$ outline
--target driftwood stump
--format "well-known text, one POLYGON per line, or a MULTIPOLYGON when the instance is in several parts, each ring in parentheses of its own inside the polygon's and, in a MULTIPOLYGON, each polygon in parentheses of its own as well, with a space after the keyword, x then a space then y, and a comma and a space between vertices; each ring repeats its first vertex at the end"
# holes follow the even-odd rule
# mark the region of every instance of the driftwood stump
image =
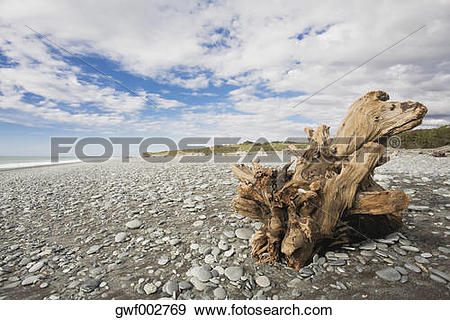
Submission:
POLYGON ((239 196, 233 202, 234 209, 240 214, 262 222, 262 226, 254 235, 252 241, 252 255, 260 262, 277 262, 284 258, 289 266, 299 269, 310 261, 315 253, 330 247, 361 240, 366 237, 382 237, 400 228, 402 224, 402 215, 408 206, 409 200, 406 194, 400 191, 386 191, 372 179, 374 168, 388 161, 384 156, 386 149, 386 137, 411 129, 420 124, 427 111, 426 107, 417 102, 391 102, 387 93, 380 91, 368 92, 353 104, 333 139, 329 137, 329 126, 320 125, 315 131, 309 127, 305 129, 310 143, 308 148, 302 152, 291 148, 297 159, 295 170, 288 170, 293 162, 288 163, 280 169, 267 168, 254 161, 252 167, 241 164, 233 166, 232 171, 240 181, 238 192, 239 196))

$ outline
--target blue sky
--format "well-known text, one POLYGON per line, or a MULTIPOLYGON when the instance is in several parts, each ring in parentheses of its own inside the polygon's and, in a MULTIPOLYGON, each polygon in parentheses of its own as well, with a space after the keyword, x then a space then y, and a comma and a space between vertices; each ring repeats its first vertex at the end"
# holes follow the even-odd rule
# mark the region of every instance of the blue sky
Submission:
POLYGON ((335 130, 350 104, 368 91, 382 89, 388 92, 393 100, 417 100, 428 106, 430 117, 424 121, 423 128, 449 124, 450 44, 443 42, 450 27, 449 5, 442 2, 431 6, 425 3, 352 1, 347 3, 323 2, 321 6, 299 1, 286 2, 281 6, 275 1, 192 1, 138 1, 125 4, 118 1, 96 1, 94 6, 88 1, 0 1, 0 155, 48 155, 51 136, 167 136, 176 140, 185 136, 239 136, 246 140, 264 137, 270 140, 280 140, 292 136, 302 136, 304 127, 327 123, 335 130), (293 105, 422 25, 428 25, 417 34, 298 107, 293 105), (29 29, 27 25, 45 35, 44 39, 29 29), (87 63, 110 76, 114 81, 96 71, 87 63), (72 55, 59 48, 55 43, 70 51, 72 55), (409 15, 397 15, 406 9, 409 15))

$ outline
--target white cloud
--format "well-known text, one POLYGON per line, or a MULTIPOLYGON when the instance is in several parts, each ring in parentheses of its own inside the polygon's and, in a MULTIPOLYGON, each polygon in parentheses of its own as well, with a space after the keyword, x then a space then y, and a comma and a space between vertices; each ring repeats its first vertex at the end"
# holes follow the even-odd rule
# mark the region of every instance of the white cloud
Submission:
MULTIPOLYGON (((3 29, 2 40, 13 32, 20 32, 14 39, 17 43, 5 44, 26 66, 0 72, 0 83, 10 88, 19 83, 28 90, 54 100, 78 104, 94 102, 106 113, 94 121, 102 125, 119 120, 130 125, 145 121, 146 117, 132 116, 145 108, 142 99, 113 89, 83 82, 77 76, 79 70, 53 57, 27 31, 28 37, 21 40, 25 32, 22 26, 28 24, 70 49, 81 54, 98 54, 118 62, 125 71, 188 89, 197 90, 212 85, 232 84, 241 87, 229 94, 229 113, 206 111, 202 114, 190 112, 189 106, 152 95, 161 108, 180 107, 178 119, 166 119, 164 125, 157 121, 152 125, 173 135, 177 131, 187 134, 199 133, 256 135, 262 133, 276 137, 302 133, 302 126, 326 123, 336 126, 352 102, 368 91, 384 89, 396 100, 417 100, 428 106, 430 118, 423 125, 430 126, 448 123, 450 87, 450 42, 446 41, 450 27, 450 5, 447 1, 425 2, 397 1, 325 1, 320 3, 305 1, 221 1, 202 4, 186 1, 141 1, 137 2, 97 1, 41 1, 1 1, 0 8, 4 21, 21 32, 3 29), (306 96, 283 97, 286 91, 313 93, 421 26, 425 28, 296 108, 290 107, 306 96), (296 115, 302 116, 305 123, 285 119, 296 115), (37 67, 33 65, 31 57, 47 62, 37 67), (309 34, 299 41, 295 37, 309 28, 309 34), (182 70, 188 75, 182 77, 173 70, 182 70), (315 34, 330 25, 326 32, 315 34)), ((56 119, 64 119, 64 109, 60 112, 56 119)), ((83 112, 79 118, 72 117, 82 125, 83 112)), ((52 110, 58 106, 46 106, 52 110)), ((47 112, 39 111, 40 117, 47 112)))

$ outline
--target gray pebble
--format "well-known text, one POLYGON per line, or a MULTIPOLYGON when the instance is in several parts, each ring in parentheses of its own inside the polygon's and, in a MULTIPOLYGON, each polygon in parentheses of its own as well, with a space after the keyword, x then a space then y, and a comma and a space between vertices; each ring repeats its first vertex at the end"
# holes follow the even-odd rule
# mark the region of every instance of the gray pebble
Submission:
POLYGON ((243 274, 243 267, 239 266, 231 266, 233 267, 228 267, 226 268, 224 273, 227 278, 232 281, 239 281, 243 274))
POLYGON ((409 263, 405 263, 404 266, 405 268, 410 270, 416 273, 420 273, 421 271, 421 269, 417 266, 409 263))
POLYGON ((83 283, 80 288, 81 290, 81 291, 89 293, 90 292, 91 292, 99 286, 101 282, 99 279, 90 279, 83 283))
POLYGON ((420 252, 420 250, 416 247, 409 245, 403 245, 401 246, 400 247, 400 248, 406 251, 413 252, 420 252))
POLYGON ((235 232, 236 237, 240 239, 246 240, 250 239, 253 235, 253 230, 246 228, 238 228, 240 229, 236 229, 235 232))
POLYGON ((39 280, 38 276, 28 276, 28 277, 24 279, 21 283, 24 287, 25 286, 30 285, 35 283, 39 280))
POLYGON ((116 234, 115 238, 115 242, 118 243, 122 242, 126 239, 127 235, 127 233, 125 232, 118 232, 120 233, 116 234))
POLYGON ((144 292, 148 295, 155 293, 157 291, 157 287, 154 284, 150 283, 146 283, 143 288, 144 292))
POLYGON ((143 224, 139 219, 134 219, 132 220, 127 223, 126 222, 126 227, 130 229, 136 229, 140 228, 143 224))
POLYGON ((44 265, 44 260, 43 262, 42 260, 37 262, 32 266, 30 267, 29 272, 32 273, 40 270, 44 265))
POLYGON ((269 286, 270 286, 270 281, 268 277, 266 276, 259 276, 255 278, 255 281, 260 287, 265 288, 269 286))
POLYGON ((216 287, 218 288, 214 289, 213 293, 215 298, 218 299, 222 300, 225 299, 226 295, 226 291, 221 287, 216 287))
POLYGON ((393 268, 387 268, 380 270, 376 271, 376 274, 381 278, 388 281, 398 281, 401 279, 401 275, 398 271, 393 268))

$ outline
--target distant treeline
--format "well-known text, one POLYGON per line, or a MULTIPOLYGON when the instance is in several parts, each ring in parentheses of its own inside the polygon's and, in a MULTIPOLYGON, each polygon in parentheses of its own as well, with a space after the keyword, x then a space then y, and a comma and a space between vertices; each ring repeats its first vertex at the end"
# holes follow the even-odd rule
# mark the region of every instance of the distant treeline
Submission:
POLYGON ((209 155, 213 153, 218 154, 222 154, 240 152, 256 152, 261 150, 268 151, 279 151, 289 148, 287 147, 291 144, 298 148, 304 148, 308 145, 303 143, 289 142, 278 142, 278 141, 263 143, 255 143, 250 141, 246 141, 240 144, 222 145, 216 145, 211 147, 195 148, 187 149, 179 151, 174 150, 170 151, 166 151, 156 152, 151 153, 149 152, 143 153, 143 156, 168 155, 179 155, 189 153, 196 153, 200 154, 209 155))
POLYGON ((449 125, 438 128, 428 129, 419 129, 406 132, 402 133, 398 135, 401 139, 401 148, 409 149, 430 148, 436 148, 444 146, 450 144, 450 125, 449 125))
MULTIPOLYGON (((304 149, 308 144, 292 142, 284 142, 276 141, 264 143, 257 143, 250 141, 246 141, 240 144, 224 145, 218 145, 211 147, 194 148, 185 150, 178 151, 174 150, 170 151, 152 152, 154 153, 147 152, 142 155, 144 156, 167 155, 185 154, 188 153, 195 153, 207 155, 214 153, 219 153, 223 154, 239 152, 258 151, 262 150, 267 151, 280 151, 288 148, 291 143, 300 149, 304 149)), ((411 149, 422 148, 436 148, 450 144, 450 126, 443 126, 443 127, 431 129, 421 129, 405 132, 400 134, 401 142, 401 148, 411 149)))

